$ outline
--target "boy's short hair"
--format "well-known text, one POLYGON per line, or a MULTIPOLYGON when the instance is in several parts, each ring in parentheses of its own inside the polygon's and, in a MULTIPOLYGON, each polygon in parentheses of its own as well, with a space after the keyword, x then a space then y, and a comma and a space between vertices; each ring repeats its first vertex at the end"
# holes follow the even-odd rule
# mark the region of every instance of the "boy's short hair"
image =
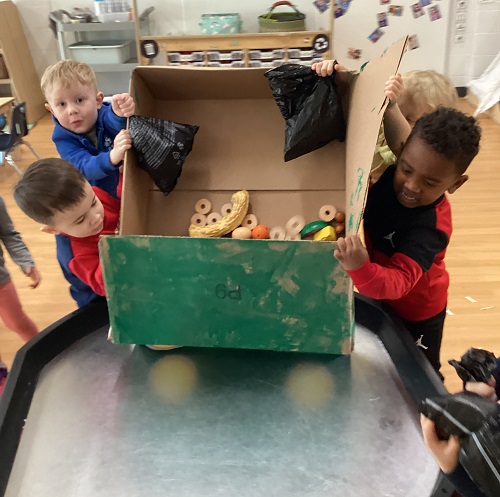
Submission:
POLYGON ((402 75, 404 90, 403 99, 412 100, 416 102, 422 101, 429 105, 433 110, 439 107, 454 107, 457 99, 457 92, 452 82, 445 76, 433 70, 413 70, 402 75))
POLYGON ((69 59, 64 59, 48 67, 42 76, 41 81, 41 88, 43 93, 46 97, 51 88, 57 83, 61 84, 63 87, 68 88, 76 81, 83 85, 92 86, 97 92, 97 82, 95 72, 85 63, 69 59))
POLYGON ((429 145, 438 153, 455 162, 458 174, 463 174, 479 151, 479 146, 481 131, 475 118, 468 116, 461 112, 455 109, 442 107, 422 117, 416 122, 405 145, 406 147, 414 137, 418 137, 429 145))
POLYGON ((69 162, 59 158, 40 159, 29 166, 13 189, 14 199, 21 210, 29 217, 37 222, 50 225, 55 214, 64 211, 78 203, 85 195, 85 186, 86 180, 82 173, 69 162))

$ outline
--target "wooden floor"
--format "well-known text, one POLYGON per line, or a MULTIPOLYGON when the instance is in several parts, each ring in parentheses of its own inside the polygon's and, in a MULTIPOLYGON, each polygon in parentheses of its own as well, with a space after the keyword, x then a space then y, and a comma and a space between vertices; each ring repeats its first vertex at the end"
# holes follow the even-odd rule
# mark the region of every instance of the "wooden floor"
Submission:
MULTIPOLYGON (((461 388, 460 381, 446 360, 458 357, 471 346, 488 348, 500 356, 500 126, 489 119, 480 119, 483 134, 480 153, 469 170, 470 180, 450 198, 453 210, 454 229, 446 260, 451 278, 449 298, 449 310, 454 314, 447 317, 442 352, 443 371, 448 389, 453 392, 461 388)), ((8 165, 0 169, 0 193, 4 198, 17 229, 21 232, 34 257, 43 277, 42 285, 36 290, 28 289, 28 281, 9 259, 7 263, 26 310, 41 329, 49 325, 75 308, 56 260, 54 238, 39 231, 37 224, 26 218, 19 210, 13 201, 11 189, 19 177, 8 165)), ((43 157, 55 156, 56 152, 51 140, 52 124, 48 115, 30 131, 28 139, 43 157)), ((0 323, 0 353, 4 361, 10 366, 17 349, 21 346, 20 340, 0 323)), ((23 148, 14 154, 23 170, 34 160, 28 149, 23 148)), ((464 100, 458 106, 465 112, 471 112, 472 108, 464 100)))

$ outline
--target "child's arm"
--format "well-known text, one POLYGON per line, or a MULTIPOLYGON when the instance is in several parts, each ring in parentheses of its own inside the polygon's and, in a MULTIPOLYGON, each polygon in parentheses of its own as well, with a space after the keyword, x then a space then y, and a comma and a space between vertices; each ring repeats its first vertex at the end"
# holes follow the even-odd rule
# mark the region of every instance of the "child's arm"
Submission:
POLYGON ((127 93, 113 95, 111 100, 112 108, 113 112, 118 116, 127 118, 133 115, 135 111, 135 103, 131 96, 127 93))
POLYGON ((113 148, 110 152, 110 161, 116 166, 120 165, 120 164, 124 159, 126 151, 132 147, 132 141, 129 130, 122 129, 118 134, 115 139, 113 148))
POLYGON ((116 172, 116 166, 110 161, 110 151, 106 152, 101 152, 97 155, 93 155, 82 146, 78 138, 71 140, 61 138, 53 140, 60 156, 75 166, 84 176, 87 180, 92 181, 102 179, 116 172))
POLYGON ((332 75, 334 71, 347 71, 348 69, 344 66, 338 63, 334 60, 324 60, 317 63, 312 64, 311 69, 316 72, 318 76, 324 77, 332 75))
POLYGON ((34 289, 40 284, 41 278, 29 251, 20 234, 15 228, 6 208, 3 198, 0 197, 0 237, 13 261, 20 267, 24 274, 31 278, 32 282, 30 285, 34 289))
POLYGON ((440 468, 446 476, 453 484, 462 497, 486 497, 485 495, 470 478, 459 462, 460 445, 460 441, 458 436, 451 437, 447 440, 440 440, 436 433, 434 422, 421 414, 421 424, 424 441, 426 445, 434 457, 440 468))
POLYGON ((97 294, 101 296, 105 296, 105 289, 101 265, 98 252, 97 244, 95 254, 89 254, 77 256, 69 262, 69 268, 75 276, 86 284, 97 294))
POLYGON ((397 102, 401 98, 403 91, 403 82, 401 74, 394 75, 386 82, 385 91, 385 95, 389 100, 389 104, 385 111, 383 119, 385 139, 389 147, 396 156, 399 157, 403 147, 411 132, 411 128, 408 122, 401 112, 397 102))
POLYGON ((392 257, 390 266, 383 266, 371 262, 366 249, 357 235, 344 238, 339 238, 337 242, 337 248, 334 252, 334 256, 338 259, 353 281, 359 292, 371 298, 393 300, 400 298, 409 292, 415 285, 422 275, 423 271, 416 261, 402 254, 396 254, 392 257))
POLYGON ((460 441, 458 436, 453 436, 446 440, 440 440, 437 435, 435 428, 434 422, 422 414, 421 415, 421 422, 422 432, 426 446, 429 448, 439 466, 444 473, 451 473, 456 469, 459 463, 460 441))
POLYGON ((358 235, 339 239, 334 254, 352 279, 359 292, 369 297, 379 300, 396 300, 407 294, 416 284, 422 276, 424 272, 430 268, 436 256, 444 250, 448 243, 448 238, 442 230, 416 229, 407 234, 405 245, 391 257, 387 265, 381 265, 370 261, 367 251, 358 235))

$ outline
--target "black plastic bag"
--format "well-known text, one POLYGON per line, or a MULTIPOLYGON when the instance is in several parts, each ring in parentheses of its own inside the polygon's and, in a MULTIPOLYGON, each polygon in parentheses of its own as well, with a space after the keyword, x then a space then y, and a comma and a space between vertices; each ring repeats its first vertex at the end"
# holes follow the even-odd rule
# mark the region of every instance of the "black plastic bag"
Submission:
POLYGON ((458 375, 464 383, 472 381, 473 382, 481 382, 488 383, 488 382, 492 375, 492 371, 496 368, 496 359, 493 353, 483 349, 471 348, 462 356, 460 361, 450 360, 447 362, 456 369, 458 375))
POLYGON ((445 396, 438 398, 427 399, 421 403, 420 410, 424 415, 435 422, 436 431, 440 439, 447 439, 452 435, 459 435, 461 448, 460 455, 460 462, 474 483, 489 497, 500 497, 500 409, 499 405, 474 393, 468 392, 462 392, 457 394, 445 396))
POLYGON ((306 154, 323 146, 335 139, 344 142, 346 134, 346 126, 341 101, 334 78, 335 73, 330 77, 320 77, 308 66, 297 64, 286 64, 265 73, 277 104, 286 122, 284 157, 286 162, 306 154))
POLYGON ((192 149, 194 137, 200 127, 187 124, 181 124, 176 122, 138 116, 132 116, 129 121, 129 128, 133 144, 133 148, 139 167, 149 173, 158 188, 167 196, 174 188, 181 173, 185 159, 192 149))

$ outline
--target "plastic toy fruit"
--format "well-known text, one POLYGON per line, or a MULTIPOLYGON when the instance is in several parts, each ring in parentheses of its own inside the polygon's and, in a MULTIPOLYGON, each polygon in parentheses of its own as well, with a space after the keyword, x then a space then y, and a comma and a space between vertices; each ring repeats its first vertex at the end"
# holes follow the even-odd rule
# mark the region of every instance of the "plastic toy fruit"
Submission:
POLYGON ((269 237, 269 230, 266 226, 262 225, 256 225, 252 230, 252 238, 257 239, 268 239, 269 237))

